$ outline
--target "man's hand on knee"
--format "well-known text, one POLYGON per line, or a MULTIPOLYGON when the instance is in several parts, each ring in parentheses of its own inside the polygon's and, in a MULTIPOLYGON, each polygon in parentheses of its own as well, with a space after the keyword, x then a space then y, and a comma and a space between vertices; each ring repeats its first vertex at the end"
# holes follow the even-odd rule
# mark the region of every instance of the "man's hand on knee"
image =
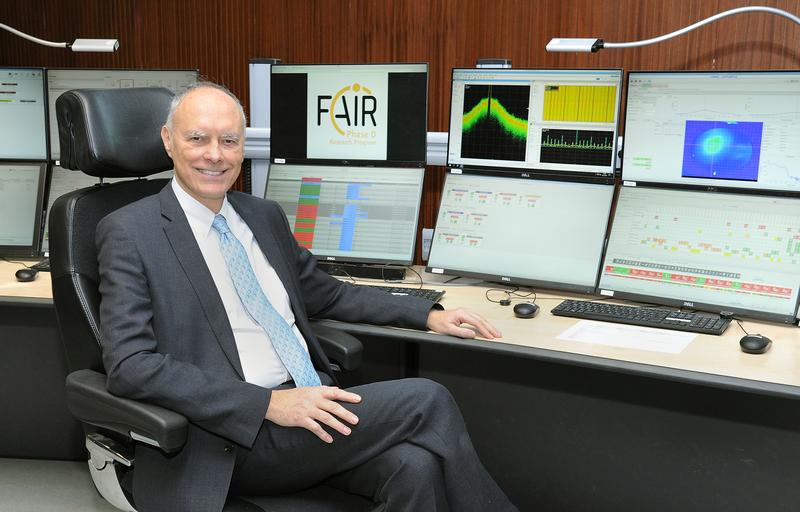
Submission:
POLYGON ((282 426, 306 428, 327 443, 333 443, 333 437, 322 428, 323 423, 343 435, 349 435, 351 430, 342 420, 354 426, 358 421, 358 417, 346 409, 338 402, 359 403, 362 397, 335 387, 323 386, 277 390, 273 390, 265 419, 282 426))

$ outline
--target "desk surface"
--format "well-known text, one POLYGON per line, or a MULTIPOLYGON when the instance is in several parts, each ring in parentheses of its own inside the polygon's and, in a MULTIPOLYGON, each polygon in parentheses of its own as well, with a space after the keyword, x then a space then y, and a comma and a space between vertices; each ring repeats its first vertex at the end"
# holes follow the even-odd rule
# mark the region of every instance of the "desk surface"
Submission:
MULTIPOLYGON (((492 322, 504 334, 501 340, 460 340, 428 333, 404 332, 403 337, 423 342, 461 343, 478 350, 488 350, 631 373, 739 389, 800 399, 800 329, 793 326, 746 320, 741 324, 748 332, 762 334, 772 339, 773 345, 767 353, 759 355, 746 354, 740 350, 739 341, 744 334, 734 321, 722 336, 698 335, 681 353, 675 354, 560 340, 557 336, 580 320, 553 316, 548 312, 565 298, 589 299, 589 297, 563 293, 538 293, 537 303, 542 308, 534 319, 519 319, 514 316, 512 307, 491 303, 485 298, 486 290, 499 286, 482 283, 469 286, 441 285, 442 277, 424 273, 425 287, 443 289, 447 291, 440 303, 447 308, 464 307, 474 310, 492 322)), ((379 333, 373 326, 346 327, 350 332, 379 333)), ((492 298, 501 298, 504 294, 497 294, 492 298)))
MULTIPOLYGON (((556 337, 579 320, 553 316, 548 312, 563 299, 577 297, 569 294, 539 293, 537 301, 542 309, 534 319, 515 319, 511 307, 488 302, 485 297, 486 290, 495 285, 479 284, 469 286, 439 284, 443 277, 424 273, 425 287, 446 289, 446 293, 441 302, 447 308, 465 307, 474 310, 489 320, 503 332, 503 338, 496 340, 464 340, 428 333, 362 325, 344 326, 350 332, 393 336, 421 342, 435 342, 464 345, 477 350, 487 350, 589 366, 728 387, 744 388, 752 391, 800 398, 800 331, 797 327, 746 320, 743 324, 747 332, 764 334, 773 340, 772 348, 765 354, 753 355, 743 353, 739 348, 739 339, 744 335, 734 322, 722 336, 698 335, 681 353, 673 354, 560 340, 556 337)), ((0 261, 0 302, 52 303, 50 273, 41 271, 36 280, 28 283, 17 282, 14 275, 20 264, 0 261)))
POLYGON ((37 260, 16 260, 15 258, 14 262, 4 261, 0 261, 0 303, 5 302, 19 301, 33 303, 40 302, 46 304, 52 304, 52 296, 50 272, 39 272, 35 280, 30 282, 18 282, 15 277, 15 272, 23 267, 23 263, 29 266, 39 261, 37 260))

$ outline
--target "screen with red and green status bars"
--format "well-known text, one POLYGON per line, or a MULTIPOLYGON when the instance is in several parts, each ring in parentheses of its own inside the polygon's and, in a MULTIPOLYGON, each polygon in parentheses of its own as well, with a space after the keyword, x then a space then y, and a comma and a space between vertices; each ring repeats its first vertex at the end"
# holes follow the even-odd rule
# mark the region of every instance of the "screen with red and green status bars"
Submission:
POLYGON ((800 282, 800 198, 624 186, 620 191, 600 279, 601 291, 645 297, 650 301, 721 311, 726 310, 790 321, 795 318, 800 282))
POLYGON ((306 165, 271 164, 265 198, 275 200, 285 212, 298 244, 308 249, 318 258, 340 261, 410 264, 413 259, 424 172, 422 168, 359 167, 306 165))

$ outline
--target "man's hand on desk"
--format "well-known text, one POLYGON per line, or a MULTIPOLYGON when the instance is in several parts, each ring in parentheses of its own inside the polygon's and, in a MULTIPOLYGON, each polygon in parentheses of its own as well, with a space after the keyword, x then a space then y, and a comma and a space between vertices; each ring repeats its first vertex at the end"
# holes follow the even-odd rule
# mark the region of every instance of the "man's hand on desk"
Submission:
POLYGON ((427 321, 427 327, 432 330, 438 333, 451 335, 463 338, 473 338, 478 334, 483 337, 489 339, 498 338, 502 336, 501 332, 498 330, 486 320, 476 313, 462 308, 451 310, 438 310, 434 309, 430 311, 427 321), (474 328, 465 327, 461 324, 468 324, 474 328))
POLYGON ((352 425, 358 423, 358 417, 336 401, 358 403, 362 398, 358 395, 335 387, 323 386, 273 390, 265 419, 282 426, 306 428, 328 444, 333 442, 332 436, 321 427, 322 423, 344 435, 349 435, 351 431, 350 427, 344 424, 340 419, 352 425))

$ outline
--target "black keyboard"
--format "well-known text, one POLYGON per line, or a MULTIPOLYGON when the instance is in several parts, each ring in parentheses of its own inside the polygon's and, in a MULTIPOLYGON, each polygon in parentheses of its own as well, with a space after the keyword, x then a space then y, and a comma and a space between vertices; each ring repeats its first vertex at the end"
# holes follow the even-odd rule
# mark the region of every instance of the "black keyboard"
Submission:
POLYGON ((49 257, 45 257, 45 258, 36 263, 29 268, 40 271, 49 272, 50 270, 50 262, 49 257))
POLYGON ((694 332, 705 334, 721 335, 730 323, 730 319, 723 319, 717 314, 698 312, 683 312, 665 308, 630 306, 606 303, 574 300, 565 300, 550 311, 553 315, 637 325, 642 326, 694 332))
POLYGON ((410 296, 414 296, 429 300, 434 302, 438 302, 444 294, 444 291, 424 288, 410 288, 386 286, 380 286, 362 285, 364 286, 368 286, 382 290, 395 295, 410 296))

